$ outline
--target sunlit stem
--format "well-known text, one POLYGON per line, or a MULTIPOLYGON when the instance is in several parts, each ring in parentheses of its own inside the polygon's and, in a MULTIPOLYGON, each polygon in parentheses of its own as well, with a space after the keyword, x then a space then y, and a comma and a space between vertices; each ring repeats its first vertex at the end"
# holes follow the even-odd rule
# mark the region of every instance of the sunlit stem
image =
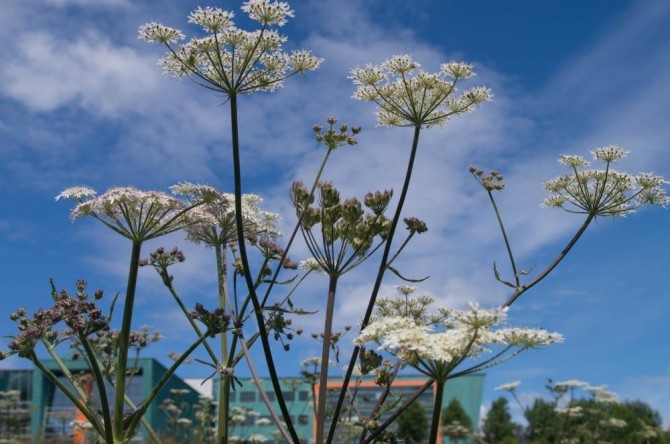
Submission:
POLYGON ((442 401, 444 389, 445 381, 441 380, 436 380, 435 385, 435 392, 434 405, 432 417, 431 428, 429 439, 428 443, 436 443, 439 430, 440 420, 442 405, 442 401))
MULTIPOLYGON (((361 324, 361 330, 366 326, 369 321, 373 311, 374 307, 388 263, 393 238, 398 224, 409 187, 415 159, 418 147, 421 126, 415 126, 411 151, 407 166, 404 183, 396 210, 385 245, 377 275, 365 315, 361 324)), ((344 400, 347 388, 357 360, 360 350, 360 346, 356 346, 353 351, 349 365, 346 372, 335 409, 333 414, 333 418, 328 435, 327 443, 331 443, 334 436, 337 422, 344 400)))
POLYGON ((508 307, 514 303, 521 295, 538 283, 543 279, 563 260, 585 231, 595 216, 594 214, 589 214, 580 228, 560 253, 540 274, 527 284, 524 285, 514 292, 502 306, 503 307, 508 307))
POLYGON ((112 423, 112 419, 110 411, 110 406, 107 391, 101 370, 97 358, 96 354, 86 336, 83 333, 78 335, 80 341, 89 359, 89 364, 96 382, 98 389, 98 393, 100 397, 100 401, 105 431, 105 440, 108 442, 113 442, 112 423))
POLYGON ((498 222, 500 227, 501 231, 505 244, 512 269, 515 279, 516 287, 519 288, 520 286, 520 276, 519 276, 509 240, 503 223, 502 218, 494 198, 490 189, 486 190, 492 205, 498 222))
POLYGON ((123 421, 124 399, 126 384, 128 352, 135 293, 138 275, 139 264, 142 242, 141 240, 133 240, 124 308, 121 330, 119 334, 118 353, 118 358, 116 371, 115 394, 113 414, 113 431, 115 440, 121 439, 123 435, 123 421))
POLYGON ((318 399, 316 419, 316 443, 322 443, 325 431, 325 416, 329 363, 334 311, 337 282, 339 274, 335 271, 330 273, 327 303, 325 316, 320 372, 320 377, 318 399))

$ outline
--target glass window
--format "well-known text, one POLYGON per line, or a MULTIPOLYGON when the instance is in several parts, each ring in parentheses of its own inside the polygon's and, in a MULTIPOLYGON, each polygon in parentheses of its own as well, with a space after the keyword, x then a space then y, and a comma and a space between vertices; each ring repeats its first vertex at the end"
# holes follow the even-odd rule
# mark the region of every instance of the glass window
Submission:
POLYGON ((241 391, 240 394, 239 400, 242 402, 254 402, 256 399, 256 393, 251 391, 241 391))

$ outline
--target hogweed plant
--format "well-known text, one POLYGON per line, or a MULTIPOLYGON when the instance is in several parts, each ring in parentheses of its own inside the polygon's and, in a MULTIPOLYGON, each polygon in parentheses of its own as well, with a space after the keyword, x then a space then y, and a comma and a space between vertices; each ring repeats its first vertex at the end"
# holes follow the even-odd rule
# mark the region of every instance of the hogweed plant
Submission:
POLYGON ((434 130, 478 108, 493 97, 488 87, 459 88, 476 74, 472 65, 453 61, 441 64, 437 72, 427 72, 409 55, 397 55, 380 64, 352 68, 354 98, 375 104, 378 125, 413 131, 400 188, 367 193, 362 199, 342 199, 335 185, 320 179, 333 152, 356 145, 361 128, 338 122, 334 116, 312 126, 316 143, 324 148, 321 164, 308 186, 297 180, 289 190, 297 221, 285 241, 278 229, 279 215, 260 209, 261 197, 243 193, 238 107, 241 95, 277 91, 287 79, 319 68, 322 60, 307 50, 284 51, 287 38, 277 31, 295 14, 285 2, 250 0, 242 3, 242 10, 258 27, 250 32, 235 26, 233 12, 201 6, 188 16, 188 22, 202 28, 202 34, 187 41, 182 31, 153 22, 139 28, 139 38, 163 46, 167 51, 159 62, 165 74, 181 79, 186 78, 224 98, 229 107, 233 192, 228 194, 208 185, 180 182, 171 188, 172 194, 116 187, 101 195, 86 187, 69 188, 56 197, 76 200, 71 218, 92 217, 132 243, 120 330, 111 330, 115 297, 106 315, 98 305, 102 292, 89 296, 80 282, 74 295, 53 289, 54 306, 30 316, 22 309, 11 316, 19 328, 9 345, 10 353, 30 360, 81 410, 101 440, 108 444, 127 443, 133 438, 150 404, 179 366, 202 346, 208 360, 196 359, 220 382, 215 439, 221 444, 234 440, 230 430, 235 418, 229 394, 239 382, 234 369, 244 359, 277 430, 275 437, 282 442, 301 443, 286 403, 275 363, 276 347, 285 352, 302 329, 292 323, 299 316, 314 315, 299 307, 301 282, 313 272, 328 276, 323 331, 312 336, 321 342, 321 355, 303 375, 314 388, 315 443, 333 443, 344 434, 359 433, 359 442, 393 440, 387 426, 424 392, 434 386, 436 394, 430 442, 437 440, 442 396, 446 380, 497 365, 528 349, 560 342, 562 336, 539 329, 506 327, 507 310, 520 296, 544 279, 566 256, 593 220, 606 216, 624 216, 645 205, 668 205, 664 179, 649 173, 633 176, 613 168, 627 153, 616 145, 597 149, 592 154, 600 169, 593 169, 584 157, 563 154, 559 160, 570 172, 543 184, 549 195, 544 206, 584 215, 584 222, 551 263, 536 273, 519 266, 494 196, 505 188, 503 174, 473 167, 469 170, 488 195, 506 247, 512 275, 506 277, 495 263, 494 278, 512 291, 499 308, 482 308, 474 304, 460 311, 451 307, 431 308, 434 301, 429 295, 414 296, 415 287, 399 285, 400 298, 377 298, 388 271, 403 284, 425 280, 408 278, 396 261, 414 235, 427 233, 428 227, 420 218, 403 216, 423 129, 434 130), (127 356, 147 338, 131 331, 139 266, 152 267, 193 329, 193 342, 185 351, 174 355, 174 363, 139 406, 130 403, 125 392, 132 369, 127 356), (186 259, 181 249, 158 248, 141 260, 141 248, 146 241, 177 231, 185 232, 186 239, 215 251, 218 306, 209 310, 198 302, 191 311, 184 305, 172 269, 186 259), (348 361, 341 361, 342 334, 332 331, 339 280, 367 260, 376 262, 370 290, 348 361), (69 342, 88 363, 101 406, 94 406, 80 384, 65 386, 41 362, 35 348, 41 343, 66 377, 76 380, 59 358, 56 347, 69 342), (406 400, 393 397, 393 380, 402 369, 410 367, 427 377, 425 384, 406 400), (357 415, 357 380, 370 375, 382 392, 370 416, 357 415), (265 393, 249 349, 260 344, 274 393, 265 393), (326 392, 330 361, 341 371, 342 383, 333 405, 327 405, 326 392), (296 263, 287 255, 299 232, 312 257, 296 263), (56 329, 59 324, 65 325, 67 334, 56 329), (407 228, 400 240, 399 225, 407 228))

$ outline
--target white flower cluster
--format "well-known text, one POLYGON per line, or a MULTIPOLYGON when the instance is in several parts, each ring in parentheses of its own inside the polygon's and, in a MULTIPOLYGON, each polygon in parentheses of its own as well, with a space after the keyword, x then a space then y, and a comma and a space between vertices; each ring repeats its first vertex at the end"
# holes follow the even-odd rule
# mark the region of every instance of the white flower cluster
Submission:
POLYGON ((491 345, 502 345, 508 348, 527 349, 563 341, 561 334, 548 332, 542 329, 508 328, 494 329, 506 320, 506 311, 499 309, 483 309, 476 305, 471 305, 469 310, 439 310, 444 319, 442 327, 438 330, 439 326, 422 324, 411 318, 399 316, 376 319, 363 329, 354 342, 359 345, 375 342, 379 345, 379 349, 393 353, 401 360, 421 370, 426 362, 438 362, 457 365, 466 358, 476 358, 491 345))
MULTIPOLYGON (((190 218, 194 221, 186 229, 188 239, 196 243, 203 243, 209 246, 222 245, 237 242, 234 195, 229 193, 222 193, 209 186, 183 182, 170 187, 173 194, 184 197, 192 205, 201 204, 191 209, 190 218)), ((262 201, 262 197, 252 194, 242 194, 242 210, 244 231, 246 235, 275 239, 281 236, 281 232, 277 228, 280 218, 278 214, 262 210, 258 206, 262 201)))
POLYGON ((420 70, 420 65, 407 55, 397 55, 379 65, 369 65, 352 69, 350 77, 357 86, 354 97, 366 101, 374 102, 378 105, 377 120, 378 124, 384 126, 439 126, 444 124, 450 116, 468 112, 478 105, 490 99, 492 95, 489 89, 481 87, 473 88, 455 98, 457 80, 475 76, 471 65, 457 62, 443 63, 439 72, 434 74, 420 70))
POLYGON ((544 188, 551 194, 544 201, 544 206, 563 209, 569 212, 587 214, 594 216, 625 216, 643 205, 652 205, 667 206, 670 202, 663 185, 667 183, 662 177, 649 173, 642 173, 636 176, 614 170, 609 166, 614 162, 625 157, 629 153, 620 147, 612 145, 591 151, 593 159, 605 163, 605 169, 587 169, 591 164, 579 155, 561 155, 558 161, 571 169, 573 173, 552 179, 544 183, 544 188))
POLYGON ((281 86, 285 79, 295 74, 317 69, 322 60, 304 49, 286 53, 281 50, 286 38, 266 26, 281 26, 294 14, 287 3, 264 0, 249 0, 243 4, 242 9, 252 19, 261 23, 262 29, 254 31, 247 31, 237 28, 233 21, 234 13, 216 8, 198 8, 189 15, 189 23, 200 24, 206 35, 201 38, 193 38, 185 44, 171 45, 185 39, 184 34, 180 31, 154 22, 143 25, 139 30, 140 39, 165 45, 169 49, 159 62, 165 74, 180 78, 189 77, 201 85, 228 94, 248 93, 256 91, 272 91, 281 86))
POLYGON ((516 389, 522 382, 518 380, 513 382, 502 384, 494 389, 495 390, 501 390, 508 391, 512 392, 516 390, 516 389))
POLYGON ((95 190, 85 187, 72 187, 61 192, 55 199, 72 198, 79 202, 70 213, 73 221, 85 216, 93 216, 118 233, 132 240, 146 240, 167 234, 187 226, 192 222, 187 213, 187 207, 179 200, 165 193, 156 191, 142 191, 132 187, 118 187, 107 190, 104 194, 97 196, 95 190))

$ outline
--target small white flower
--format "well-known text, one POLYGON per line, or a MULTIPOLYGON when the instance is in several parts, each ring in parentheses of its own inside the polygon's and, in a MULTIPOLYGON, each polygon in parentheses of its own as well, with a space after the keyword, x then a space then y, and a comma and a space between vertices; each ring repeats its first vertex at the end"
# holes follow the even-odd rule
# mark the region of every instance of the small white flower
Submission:
POLYGON ((287 17, 294 17, 294 12, 286 2, 271 2, 267 0, 249 0, 242 5, 242 10, 248 13, 251 18, 265 24, 283 26, 286 22, 287 17))
POLYGON ((613 162, 620 159, 624 158, 630 152, 616 145, 611 145, 604 147, 595 149, 591 152, 594 159, 600 160, 609 163, 613 162))
POLYGON ((177 29, 171 28, 155 22, 150 22, 140 27, 138 33, 138 38, 144 40, 151 42, 164 44, 173 43, 184 39, 185 35, 177 29))
POLYGON ((574 388, 580 388, 590 386, 587 382, 579 380, 565 380, 567 381, 562 381, 554 383, 554 387, 559 388, 567 389, 574 388))
POLYGON ((80 201, 86 198, 96 197, 96 191, 91 188, 82 186, 78 186, 76 187, 71 187, 64 190, 58 195, 55 198, 56 201, 67 198, 74 199, 80 201))
POLYGON ((495 390, 499 390, 514 391, 521 383, 522 382, 517 380, 513 382, 502 384, 499 386, 495 388, 495 390))
POLYGON ((300 268, 307 271, 319 273, 324 273, 324 270, 320 263, 314 258, 310 258, 305 260, 304 260, 299 263, 299 268, 300 268))

